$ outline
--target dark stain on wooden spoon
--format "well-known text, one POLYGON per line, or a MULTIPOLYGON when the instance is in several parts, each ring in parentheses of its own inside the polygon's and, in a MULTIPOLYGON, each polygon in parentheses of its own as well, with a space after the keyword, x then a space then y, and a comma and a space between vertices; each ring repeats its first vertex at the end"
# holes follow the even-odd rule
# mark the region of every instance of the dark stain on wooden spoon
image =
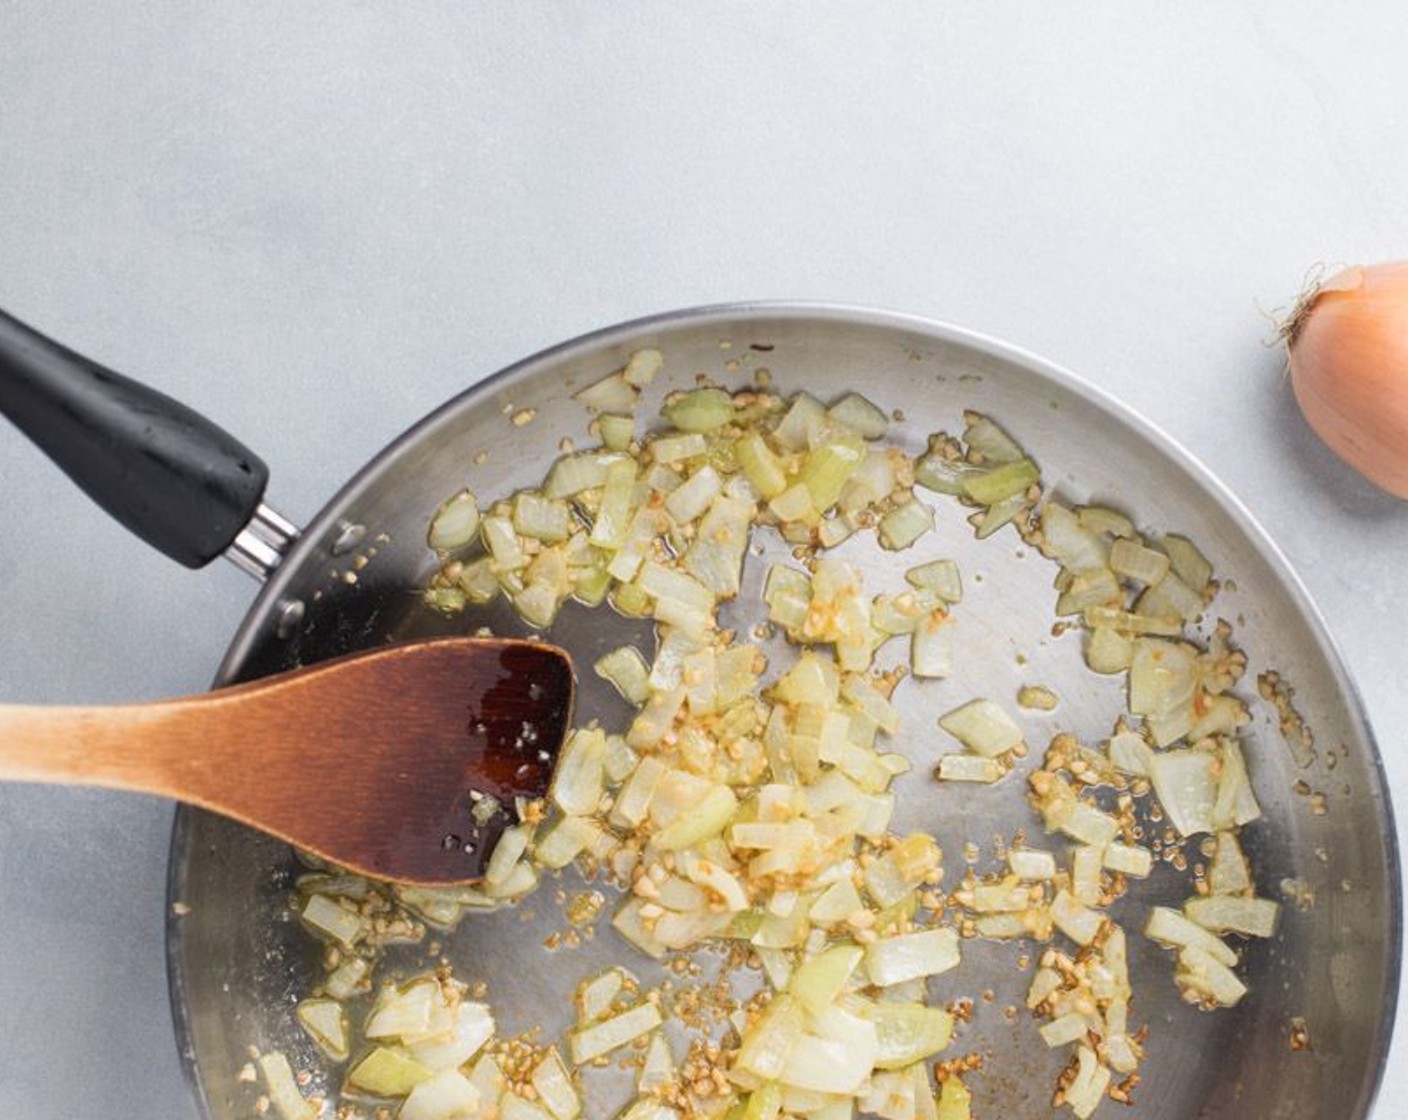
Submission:
MULTIPOLYGON (((570 660, 556 647, 521 641, 504 641, 490 649, 476 646, 474 673, 467 673, 459 641, 416 643, 414 659, 384 661, 378 666, 379 686, 391 699, 413 690, 416 704, 394 719, 405 720, 400 730, 411 750, 387 753, 382 764, 365 768, 365 790, 343 794, 357 799, 358 866, 369 874, 429 885, 479 880, 503 831, 517 820, 516 803, 545 797, 572 711, 573 681, 570 660)), ((332 820, 326 850, 346 849, 353 839, 332 820)), ((359 728, 345 728, 347 743, 358 742, 359 728)), ((340 851, 344 863, 352 853, 340 851)))

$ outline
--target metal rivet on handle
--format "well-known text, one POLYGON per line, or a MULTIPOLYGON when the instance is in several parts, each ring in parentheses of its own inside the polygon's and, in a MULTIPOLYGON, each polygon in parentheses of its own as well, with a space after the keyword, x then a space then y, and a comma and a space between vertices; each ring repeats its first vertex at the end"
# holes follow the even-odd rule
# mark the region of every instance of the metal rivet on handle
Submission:
POLYGON ((277 608, 276 636, 283 641, 295 636, 306 615, 306 606, 302 600, 285 600, 280 602, 277 608))
POLYGON ((351 551, 359 545, 364 538, 367 531, 364 525, 341 521, 338 526, 338 533, 331 546, 331 552, 333 556, 341 556, 351 551))

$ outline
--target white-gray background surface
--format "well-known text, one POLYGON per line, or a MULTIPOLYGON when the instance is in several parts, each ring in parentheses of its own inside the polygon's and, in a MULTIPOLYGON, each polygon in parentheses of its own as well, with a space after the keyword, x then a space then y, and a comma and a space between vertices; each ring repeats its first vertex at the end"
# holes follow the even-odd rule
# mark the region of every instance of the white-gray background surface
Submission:
MULTIPOLYGON (((363 461, 426 411, 498 366, 581 331, 653 311, 709 301, 774 297, 835 299, 903 309, 993 333, 1063 363, 1155 420, 1227 481, 1280 543, 1320 604, 1367 701, 1400 802, 1408 806, 1408 692, 1402 682, 1408 611, 1408 508, 1353 476, 1315 442, 1295 410, 1267 312, 1288 305, 1312 264, 1408 257, 1408 8, 1401 3, 840 4, 344 3, 10 0, 0 7, 0 305, 74 347, 203 409, 259 449, 274 470, 273 501, 303 520, 363 461)), ((163 967, 162 912, 169 804, 111 794, 0 786, 0 1117, 193 1117, 172 1044, 163 967)), ((0 426, 0 696, 9 701, 113 701, 201 690, 254 590, 228 565, 188 574, 123 534, 13 431, 0 426)), ((1408 1037, 1400 1039, 1375 1120, 1400 1116, 1408 1096, 1408 1037)))

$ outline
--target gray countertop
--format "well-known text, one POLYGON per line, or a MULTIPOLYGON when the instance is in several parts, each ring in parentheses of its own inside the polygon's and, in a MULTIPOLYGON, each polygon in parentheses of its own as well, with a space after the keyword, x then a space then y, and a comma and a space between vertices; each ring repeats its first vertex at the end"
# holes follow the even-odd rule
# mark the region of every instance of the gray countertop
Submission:
MULTIPOLYGON (((207 412, 258 448, 273 468, 272 501, 306 520, 351 472, 424 412, 496 368, 545 345, 620 319, 695 303, 771 296, 832 299, 908 310, 996 334, 1066 365, 1154 420, 1230 485, 1283 548, 1318 602, 1363 693, 1399 801, 1408 798, 1403 634, 1408 622, 1408 506, 1375 491, 1322 449, 1295 411, 1272 324, 1314 264, 1408 256, 1408 6, 1386 0, 1343 9, 1315 3, 1019 5, 449 3, 12 3, 0 10, 0 305, 68 343, 207 412)), ((0 786, 0 1116, 32 1118, 195 1116, 172 1045, 163 963, 163 888, 171 805, 130 795, 0 786)), ((255 588, 230 566, 181 571, 113 526, 20 436, 0 425, 0 690, 7 701, 70 702, 149 698, 204 688, 255 588)), ((1402 1114, 1408 1059, 1391 1064, 1376 1120, 1402 1114)))

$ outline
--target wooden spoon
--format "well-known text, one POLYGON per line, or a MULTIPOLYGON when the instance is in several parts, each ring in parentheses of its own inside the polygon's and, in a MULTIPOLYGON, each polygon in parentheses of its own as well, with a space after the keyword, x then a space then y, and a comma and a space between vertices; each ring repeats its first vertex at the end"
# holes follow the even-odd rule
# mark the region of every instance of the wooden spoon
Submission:
POLYGON ((512 822, 515 797, 544 797, 569 719, 574 688, 570 660, 561 649, 518 640, 442 638, 388 646, 193 697, 107 708, 0 706, 0 779, 98 786, 158 794, 211 810, 271 834, 347 869, 382 879, 436 886, 479 879, 498 835, 512 822))

